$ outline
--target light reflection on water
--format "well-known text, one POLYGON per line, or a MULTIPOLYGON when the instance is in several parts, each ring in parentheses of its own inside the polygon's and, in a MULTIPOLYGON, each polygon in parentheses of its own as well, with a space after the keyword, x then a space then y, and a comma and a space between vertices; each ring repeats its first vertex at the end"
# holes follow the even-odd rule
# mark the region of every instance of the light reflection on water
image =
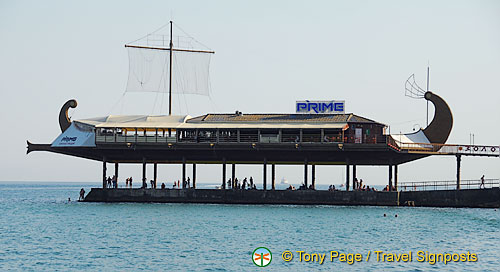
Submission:
POLYGON ((253 266, 250 255, 256 247, 265 246, 273 253, 272 263, 267 268, 273 271, 320 270, 385 271, 391 268, 398 271, 460 270, 495 271, 500 265, 500 211, 493 209, 462 209, 387 207, 355 207, 333 206, 179 204, 104 203, 89 203, 67 202, 68 197, 76 201, 81 186, 90 191, 91 184, 56 183, 43 183, 3 184, 0 188, 0 270, 64 270, 89 270, 96 271, 125 270, 165 271, 169 270, 234 271, 245 271, 261 269, 253 266), (415 252, 421 250, 437 253, 470 251, 478 254, 480 260, 476 263, 427 264, 414 261, 410 263, 377 263, 373 255, 368 263, 364 261, 353 265, 326 262, 322 265, 314 263, 300 263, 297 258, 286 264, 280 257, 284 250, 326 253, 335 250, 366 255, 369 250, 381 250, 393 253, 415 252))

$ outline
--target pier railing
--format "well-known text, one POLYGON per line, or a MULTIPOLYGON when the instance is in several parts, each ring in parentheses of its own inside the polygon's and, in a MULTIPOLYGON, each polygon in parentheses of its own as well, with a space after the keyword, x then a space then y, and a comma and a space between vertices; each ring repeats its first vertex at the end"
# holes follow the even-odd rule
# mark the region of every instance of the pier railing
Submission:
POLYGON ((393 140, 392 136, 388 143, 394 142, 397 147, 402 151, 405 151, 411 153, 427 154, 448 155, 458 155, 479 156, 500 157, 500 146, 493 146, 471 145, 446 144, 424 143, 404 143, 394 139, 393 140))
MULTIPOLYGON (((456 189, 457 185, 456 180, 448 180, 446 181, 429 181, 407 182, 400 182, 398 185, 398 190, 407 191, 417 191, 440 190, 451 190, 456 189)), ((483 188, 482 184, 480 179, 471 179, 467 180, 460 180, 460 189, 476 189, 483 188)), ((484 179, 484 188, 496 188, 500 187, 500 179, 484 179)))

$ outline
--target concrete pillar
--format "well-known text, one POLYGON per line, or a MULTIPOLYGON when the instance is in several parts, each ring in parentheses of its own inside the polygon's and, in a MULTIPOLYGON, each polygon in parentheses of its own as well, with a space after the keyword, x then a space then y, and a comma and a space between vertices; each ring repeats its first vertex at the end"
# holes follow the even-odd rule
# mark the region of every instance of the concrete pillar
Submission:
POLYGON ((315 166, 316 165, 312 164, 312 188, 315 189, 315 166))
POLYGON ((185 189, 186 187, 186 160, 184 156, 182 159, 182 188, 185 189))
POLYGON ((349 191, 350 183, 350 166, 348 160, 346 163, 346 191, 349 191))
POLYGON ((306 158, 304 161, 304 184, 307 189, 308 186, 308 161, 306 158))
POLYGON ((154 184, 154 188, 157 188, 157 163, 154 163, 154 179, 153 177, 154 184))
POLYGON ((456 189, 459 190, 460 190, 461 173, 461 155, 456 155, 457 161, 457 171, 456 175, 457 183, 456 189))
POLYGON ((393 186, 392 177, 393 173, 392 172, 392 161, 389 165, 389 179, 388 183, 389 187, 389 191, 392 191, 392 184, 393 186))
POLYGON ((226 160, 227 159, 223 158, 222 163, 222 187, 225 191, 226 187, 226 160))
POLYGON ((118 175, 119 165, 116 161, 115 163, 115 174, 117 185, 118 188, 118 175))
MULTIPOLYGON (((356 186, 354 181, 357 179, 357 171, 355 163, 352 167, 353 173, 353 180, 352 182, 353 186, 353 190, 359 189, 356 186)), ((358 185, 359 187, 359 182, 358 185)))
POLYGON ((107 170, 106 161, 106 157, 103 157, 103 170, 102 174, 103 180, 103 189, 107 188, 107 170))
POLYGON ((398 190, 398 166, 396 163, 394 166, 394 186, 396 190, 397 192, 398 190))
POLYGON ((272 190, 275 190, 275 164, 273 163, 271 167, 272 177, 272 190))
POLYGON ((142 181, 141 186, 142 188, 142 184, 145 182, 147 182, 146 175, 146 158, 143 158, 142 167, 142 178, 141 182, 142 181))
POLYGON ((235 189, 237 184, 236 185, 235 179, 236 175, 235 170, 236 172, 236 166, 233 162, 232 167, 231 171, 232 170, 231 176, 232 188, 235 189))
POLYGON ((193 188, 196 188, 196 165, 194 162, 192 166, 193 170, 192 168, 193 171, 192 176, 193 176, 192 181, 193 188))
POLYGON ((263 189, 266 190, 267 190, 267 160, 268 159, 264 158, 263 169, 263 189))

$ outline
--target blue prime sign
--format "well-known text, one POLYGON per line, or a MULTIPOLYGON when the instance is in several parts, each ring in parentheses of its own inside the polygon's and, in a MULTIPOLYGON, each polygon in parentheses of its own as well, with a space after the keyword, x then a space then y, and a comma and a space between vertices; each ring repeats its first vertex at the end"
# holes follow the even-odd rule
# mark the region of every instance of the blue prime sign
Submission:
POLYGON ((330 101, 312 101, 306 100, 304 101, 296 101, 296 113, 334 113, 343 114, 345 111, 345 101, 338 101, 334 100, 330 101))

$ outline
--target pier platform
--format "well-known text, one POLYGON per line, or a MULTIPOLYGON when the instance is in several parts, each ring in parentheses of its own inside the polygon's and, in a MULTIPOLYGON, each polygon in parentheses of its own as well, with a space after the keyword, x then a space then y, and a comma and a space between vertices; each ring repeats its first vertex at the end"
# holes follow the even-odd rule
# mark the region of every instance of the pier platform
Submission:
POLYGON ((452 190, 416 191, 376 191, 335 191, 313 190, 240 190, 206 189, 132 189, 128 188, 114 189, 92 188, 85 198, 84 202, 148 202, 171 203, 200 203, 223 204, 270 204, 293 205, 338 205, 355 206, 359 205, 374 206, 405 206, 428 207, 444 207, 493 208, 500 208, 500 188, 452 190))

